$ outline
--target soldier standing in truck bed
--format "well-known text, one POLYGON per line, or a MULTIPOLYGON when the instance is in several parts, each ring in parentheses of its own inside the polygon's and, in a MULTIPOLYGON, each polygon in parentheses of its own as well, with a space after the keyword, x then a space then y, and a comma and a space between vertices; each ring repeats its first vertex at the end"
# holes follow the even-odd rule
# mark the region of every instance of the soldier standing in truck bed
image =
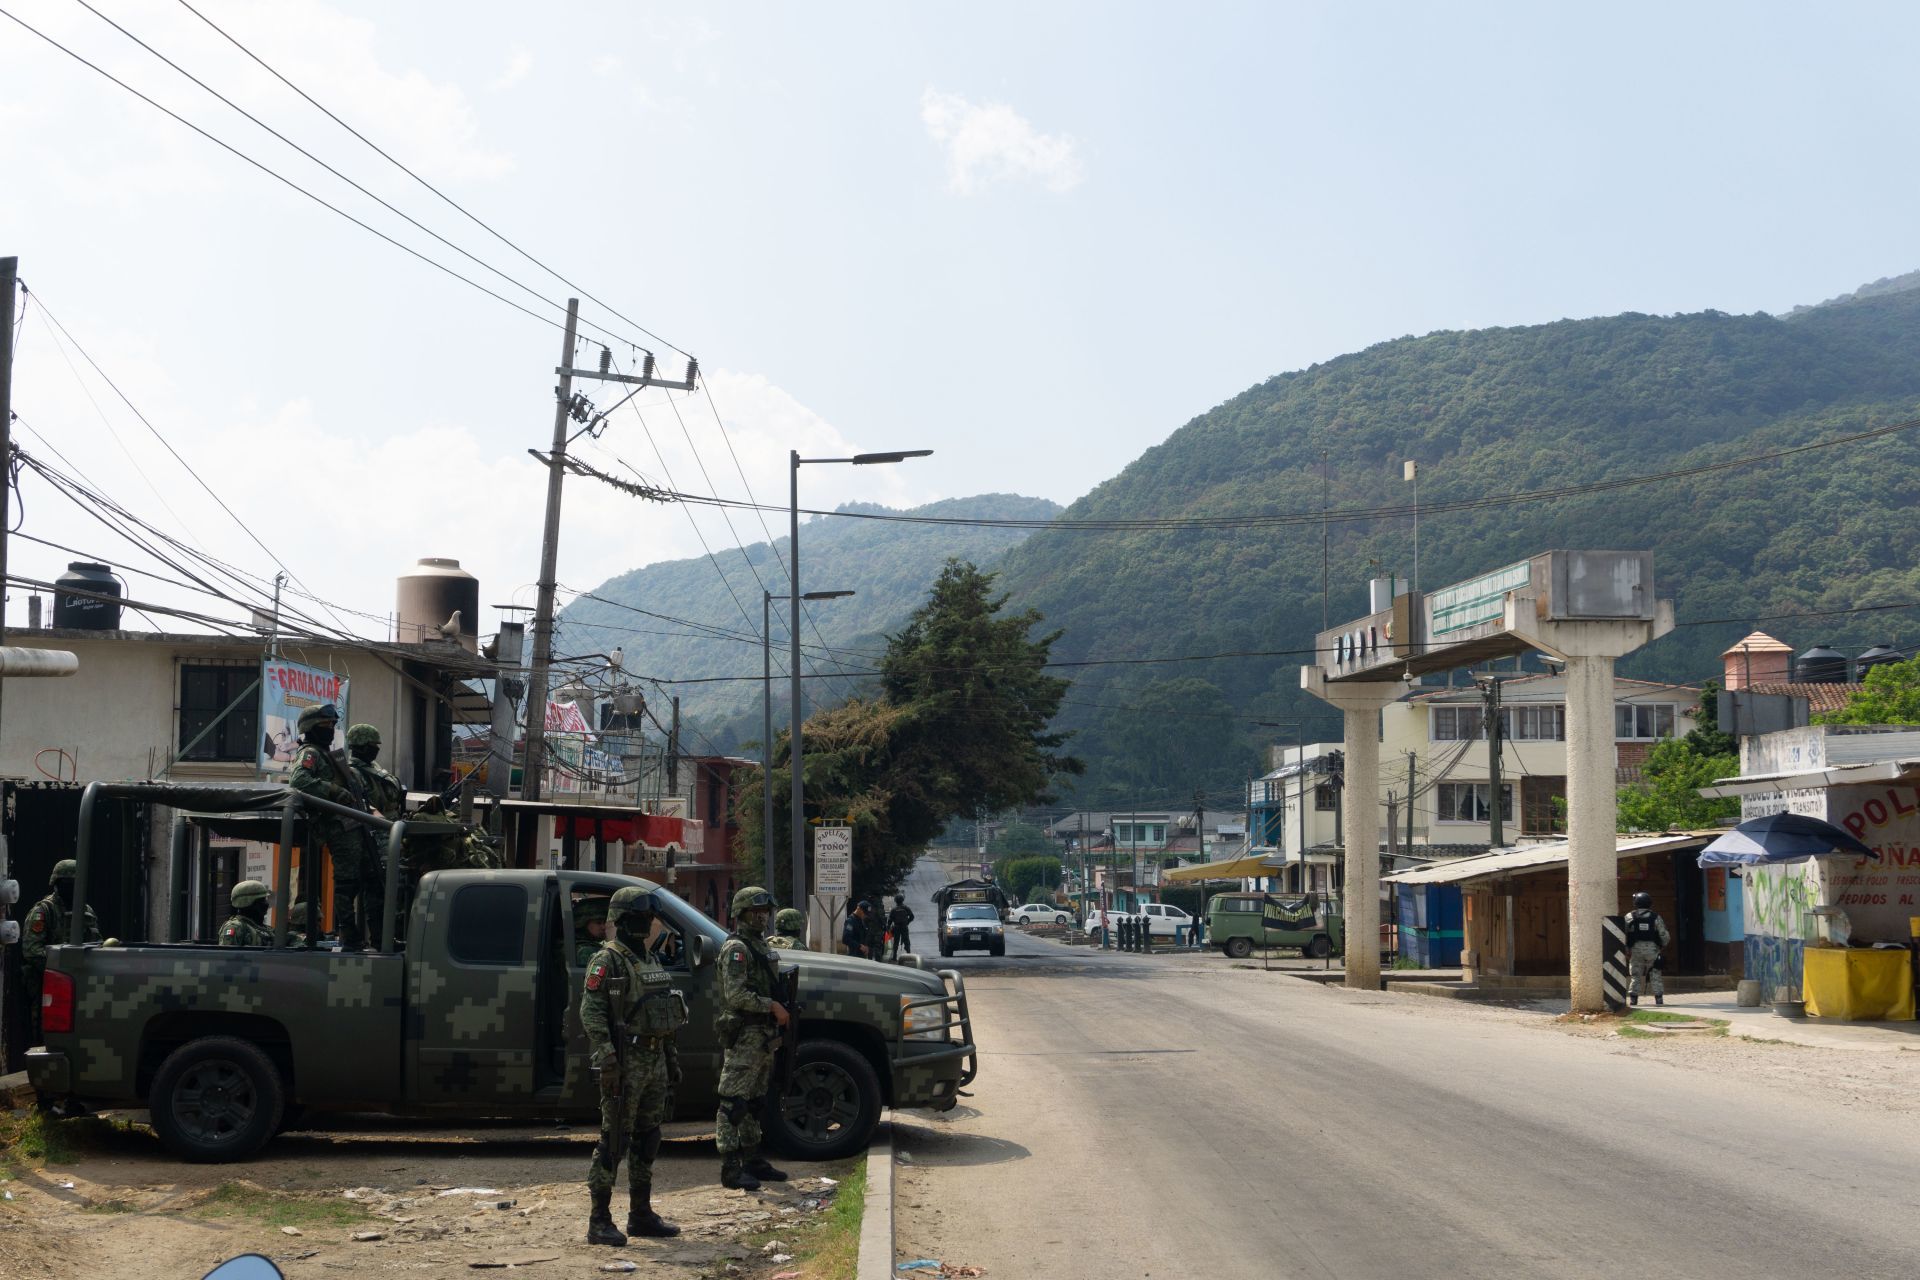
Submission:
MULTIPOLYGON (((369 932, 381 918, 384 896, 384 866, 367 827, 318 808, 306 812, 310 843, 326 846, 333 868, 335 925, 343 951, 360 951, 370 943, 369 932)), ((353 808, 368 809, 366 798, 357 791, 355 775, 329 750, 340 718, 338 708, 330 703, 304 708, 296 721, 302 744, 296 755, 290 785, 297 791, 353 808)))

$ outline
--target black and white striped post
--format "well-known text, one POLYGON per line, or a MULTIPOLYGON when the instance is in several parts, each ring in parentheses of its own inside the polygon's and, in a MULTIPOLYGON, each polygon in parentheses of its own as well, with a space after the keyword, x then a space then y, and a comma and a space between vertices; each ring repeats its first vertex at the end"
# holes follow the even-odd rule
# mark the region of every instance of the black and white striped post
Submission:
POLYGON ((1603 921, 1602 941, 1603 945, 1602 964, 1603 997, 1609 1009, 1616 1012, 1626 1010, 1629 975, 1627 956, 1625 916, 1609 915, 1603 921))

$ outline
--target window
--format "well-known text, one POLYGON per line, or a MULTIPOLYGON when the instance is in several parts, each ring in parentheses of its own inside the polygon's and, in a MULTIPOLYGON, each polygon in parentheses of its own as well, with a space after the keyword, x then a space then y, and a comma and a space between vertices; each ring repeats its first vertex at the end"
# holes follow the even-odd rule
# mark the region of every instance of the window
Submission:
MULTIPOLYGON (((1503 736, 1509 741, 1565 741, 1565 709, 1563 705, 1521 705, 1503 707, 1500 713, 1503 736)), ((1430 741, 1459 741, 1484 738, 1484 711, 1480 706, 1469 704, 1434 706, 1431 710, 1430 741)))
POLYGON ((1510 738, 1517 741, 1565 741, 1565 708, 1560 705, 1521 705, 1503 709, 1503 724, 1510 738))
MULTIPOLYGON (((1490 783, 1455 782, 1440 782, 1437 788, 1437 820, 1443 822, 1463 822, 1486 823, 1491 820, 1490 783)), ((1513 810, 1513 787, 1509 782, 1501 785, 1501 814, 1503 821, 1511 821, 1513 810)))
POLYGON ((177 743, 182 759, 202 762, 257 761, 261 743, 257 692, 242 698, 249 685, 258 685, 259 666, 181 665, 180 674, 179 734, 177 743))
POLYGON ((516 884, 478 884, 461 887, 454 895, 448 933, 448 953, 455 962, 467 965, 521 965, 528 902, 524 887, 516 884))
POLYGON ((1115 823, 1114 832, 1116 842, 1122 844, 1158 845, 1165 843, 1166 823, 1115 823))
POLYGON ((1640 704, 1616 703, 1616 740, 1649 740, 1672 737, 1675 729, 1675 706, 1671 704, 1640 704))
POLYGON ((1334 811, 1337 806, 1337 785, 1330 782, 1323 782, 1315 785, 1314 796, 1314 806, 1317 811, 1328 812, 1334 811))

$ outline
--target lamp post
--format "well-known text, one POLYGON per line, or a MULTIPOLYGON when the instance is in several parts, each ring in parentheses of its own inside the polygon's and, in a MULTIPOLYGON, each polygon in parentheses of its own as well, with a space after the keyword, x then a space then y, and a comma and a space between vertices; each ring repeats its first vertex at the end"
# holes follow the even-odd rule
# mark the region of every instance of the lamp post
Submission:
POLYGON ((858 466, 897 463, 910 458, 930 456, 932 449, 864 453, 845 458, 802 458, 797 451, 790 451, 790 530, 789 553, 790 587, 790 733, 791 811, 790 820, 792 905, 802 910, 807 899, 803 773, 800 632, 801 609, 798 486, 799 469, 804 465, 843 464, 858 466))
MULTIPOLYGON (((778 878, 775 872, 773 845, 774 812, 771 785, 771 773, 773 746, 773 727, 771 705, 770 608, 772 600, 789 598, 763 591, 763 817, 762 848, 764 868, 770 892, 778 898, 778 878)), ((800 599, 807 601, 835 599, 854 596, 853 590, 832 590, 805 593, 800 599)), ((789 904, 797 908, 802 904, 795 901, 789 904)))

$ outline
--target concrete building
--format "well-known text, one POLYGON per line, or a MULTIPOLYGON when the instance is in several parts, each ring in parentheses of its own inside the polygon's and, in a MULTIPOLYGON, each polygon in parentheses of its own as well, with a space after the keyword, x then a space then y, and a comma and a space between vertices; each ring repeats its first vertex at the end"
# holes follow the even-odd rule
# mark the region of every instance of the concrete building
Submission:
MULTIPOLYGON (((1490 841, 1493 799, 1484 694, 1478 687, 1468 686, 1419 690, 1383 708, 1380 777, 1381 794, 1413 795, 1413 845, 1485 845, 1490 841)), ((1504 677, 1501 689, 1503 738, 1500 807, 1506 843, 1553 839, 1565 829, 1561 815, 1567 791, 1566 680, 1562 674, 1504 677)), ((1653 745, 1662 738, 1684 735, 1695 727, 1700 691, 1699 687, 1615 678, 1614 752, 1616 783, 1633 782, 1653 745)), ((1401 841, 1405 841, 1407 810, 1398 806, 1401 841)))

